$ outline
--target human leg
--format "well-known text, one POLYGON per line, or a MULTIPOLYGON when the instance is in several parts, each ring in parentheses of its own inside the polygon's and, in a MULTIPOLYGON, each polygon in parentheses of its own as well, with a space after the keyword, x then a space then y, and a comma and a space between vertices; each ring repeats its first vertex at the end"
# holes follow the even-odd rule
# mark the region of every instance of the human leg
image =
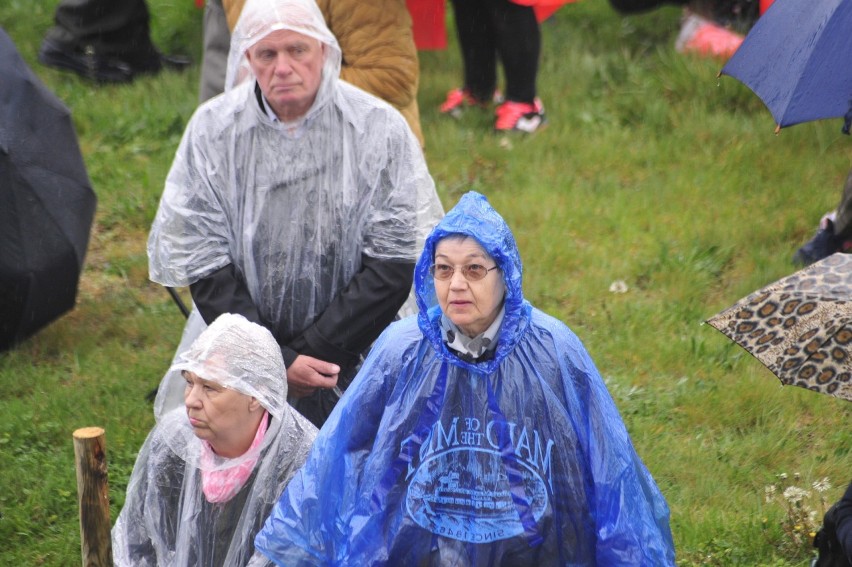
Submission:
POLYGON ((852 171, 851 169, 845 182, 840 202, 835 212, 834 227, 834 234, 840 239, 845 241, 852 240, 852 171))
POLYGON ((463 86, 448 93, 447 98, 440 108, 441 112, 458 118, 463 108, 470 105, 485 106, 495 98, 497 78, 497 52, 493 33, 488 20, 489 11, 487 6, 488 0, 453 0, 452 4, 463 67, 463 86))
POLYGON ((850 170, 845 182, 839 205, 835 210, 823 216, 818 229, 814 236, 793 255, 793 262, 797 264, 808 265, 823 259, 828 256, 840 251, 852 251, 852 170, 850 170))
POLYGON ((497 49, 493 30, 488 18, 487 0, 453 0, 452 4, 454 12, 457 32, 463 62, 464 86, 476 100, 486 101, 490 100, 496 87, 497 77, 497 49))
POLYGON ((64 46, 73 47, 83 44, 90 46, 97 52, 110 56, 117 56, 126 53, 132 45, 134 50, 147 53, 155 51, 150 39, 149 14, 145 0, 62 0, 56 8, 55 17, 55 26, 48 31, 47 37, 64 46))
POLYGON ((508 0, 493 0, 491 15, 496 41, 498 54, 503 67, 506 84, 505 93, 505 102, 496 108, 495 130, 533 132, 545 124, 543 104, 536 96, 536 85, 541 46, 541 31, 533 8, 516 4, 508 0))
POLYGON ((490 18, 494 34, 496 49, 503 67, 505 78, 505 100, 510 101, 532 103, 536 95, 536 83, 541 47, 541 30, 532 7, 519 5, 507 0, 493 0, 490 18))

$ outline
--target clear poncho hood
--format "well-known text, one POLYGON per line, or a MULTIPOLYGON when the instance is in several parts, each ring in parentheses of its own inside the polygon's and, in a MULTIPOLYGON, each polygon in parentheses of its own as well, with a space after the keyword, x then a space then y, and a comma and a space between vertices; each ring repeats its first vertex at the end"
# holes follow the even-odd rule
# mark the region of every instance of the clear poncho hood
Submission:
POLYGON ((325 51, 322 81, 313 106, 308 114, 308 118, 321 109, 334 94, 334 86, 340 73, 342 58, 341 50, 335 37, 327 26, 318 5, 312 0, 249 0, 244 5, 232 34, 228 59, 225 86, 226 91, 244 83, 253 83, 256 78, 246 56, 246 52, 262 39, 271 33, 280 30, 293 31, 320 41, 324 45, 325 51))
POLYGON ((675 565, 667 503, 635 450, 619 414, 595 366, 579 339, 562 323, 524 302, 521 287, 521 262, 509 227, 481 194, 468 193, 429 235, 415 275, 420 314, 392 324, 375 344, 361 370, 319 434, 307 462, 288 487, 256 539, 256 548, 279 565, 441 565, 473 566, 514 565, 652 566, 675 565), (442 344, 436 320, 439 316, 428 271, 437 241, 450 234, 473 236, 501 266, 507 288, 505 313, 493 361, 464 363, 442 344))
POLYGON ((128 483, 125 503, 112 531, 114 561, 116 565, 246 565, 254 552, 253 538, 285 485, 304 461, 317 429, 287 405, 284 366, 278 346, 270 332, 238 315, 224 314, 212 323, 175 365, 175 370, 189 370, 208 380, 257 399, 269 414, 268 427, 261 443, 235 459, 223 458, 206 451, 190 425, 185 407, 177 408, 157 416, 157 422, 140 450, 128 483), (209 502, 202 490, 203 475, 228 475, 242 467, 249 478, 239 491, 225 502, 209 502))
POLYGON ((273 417, 280 418, 289 410, 286 404, 287 393, 286 370, 279 346, 270 332, 261 326, 250 322, 240 315, 222 314, 193 343, 190 348, 178 355, 170 370, 176 372, 189 371, 206 379, 256 399, 273 417))

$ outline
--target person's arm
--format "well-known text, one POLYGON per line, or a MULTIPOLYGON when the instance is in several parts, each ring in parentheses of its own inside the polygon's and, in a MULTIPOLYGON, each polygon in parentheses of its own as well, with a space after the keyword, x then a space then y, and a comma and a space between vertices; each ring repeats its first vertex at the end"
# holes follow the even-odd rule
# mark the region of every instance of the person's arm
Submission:
MULTIPOLYGON (((210 324, 220 315, 224 313, 233 313, 242 315, 250 321, 266 326, 275 334, 276 329, 262 320, 246 285, 231 263, 210 275, 197 281, 190 285, 190 291, 194 303, 206 324, 210 324)), ((289 368, 298 355, 294 350, 281 343, 282 354, 285 364, 289 368)))
POLYGON ((297 398, 309 395, 317 388, 329 389, 337 385, 339 372, 346 373, 356 365, 362 352, 366 350, 392 321, 407 297, 412 285, 414 263, 382 260, 362 255, 362 266, 346 286, 332 301, 315 322, 300 335, 291 340, 286 347, 299 354, 287 367, 289 394, 297 398))
POLYGON ((353 528, 350 523, 357 504, 366 469, 397 375, 378 370, 399 365, 410 343, 397 337, 391 329, 379 338, 350 389, 352 394, 342 398, 314 441, 305 463, 295 474, 274 506, 255 540, 256 549, 279 565, 298 566, 351 565, 342 556, 350 541, 349 536, 353 528))
MULTIPOLYGON (((164 446, 160 426, 155 426, 140 449, 128 482, 128 488, 124 504, 111 532, 113 564, 117 567, 131 566, 138 567, 153 567, 157 565, 157 547, 162 551, 174 550, 176 535, 180 488, 183 483, 183 470, 180 463, 169 463, 166 467, 161 454, 152 454, 152 446, 164 446), (154 501, 162 508, 152 512, 145 507, 154 501), (146 518, 157 518, 153 523, 145 522, 146 518), (154 530, 149 532, 153 524, 154 530)), ((169 451, 166 457, 177 460, 169 451)))
POLYGON ((394 318, 410 292, 413 280, 414 263, 382 260, 363 255, 360 271, 353 276, 349 283, 332 301, 319 318, 298 337, 291 341, 289 346, 298 352, 335 363, 344 368, 356 364, 360 354, 369 347, 394 318))
MULTIPOLYGON (((292 396, 299 397, 310 394, 315 388, 330 388, 335 386, 340 367, 350 367, 358 361, 359 354, 367 348, 393 319, 409 293, 413 279, 413 263, 390 262, 363 256, 361 269, 314 323, 286 344, 279 342, 286 367, 292 396)), ((207 324, 223 313, 240 313, 251 321, 267 326, 276 334, 275 325, 262 320, 246 286, 231 264, 190 285, 193 301, 207 324)))

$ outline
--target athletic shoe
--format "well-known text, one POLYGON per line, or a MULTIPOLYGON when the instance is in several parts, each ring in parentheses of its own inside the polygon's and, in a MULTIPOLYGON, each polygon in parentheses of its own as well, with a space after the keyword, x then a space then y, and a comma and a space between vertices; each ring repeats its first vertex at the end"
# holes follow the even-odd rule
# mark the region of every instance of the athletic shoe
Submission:
MULTIPOLYGON (((456 119, 460 118, 465 107, 470 107, 474 106, 482 108, 486 108, 490 103, 489 101, 480 100, 473 97, 467 89, 457 88, 448 92, 446 100, 440 105, 439 110, 442 114, 446 114, 456 119)), ((499 91, 495 91, 492 101, 497 103, 502 102, 502 97, 499 91)))
POLYGON ((839 251, 844 250, 844 242, 834 234, 833 225, 830 221, 824 222, 825 226, 821 226, 813 237, 796 252, 793 257, 793 263, 806 266, 819 261, 839 251))
POLYGON ((712 57, 725 59, 730 58, 743 42, 744 36, 719 25, 712 21, 695 14, 687 14, 682 24, 681 29, 675 43, 676 51, 683 53, 694 53, 703 57, 712 57))
POLYGON ((497 107, 496 111, 495 130, 499 132, 516 131, 528 133, 532 133, 547 124, 543 106, 540 99, 536 98, 533 103, 523 103, 511 101, 507 101, 497 107))

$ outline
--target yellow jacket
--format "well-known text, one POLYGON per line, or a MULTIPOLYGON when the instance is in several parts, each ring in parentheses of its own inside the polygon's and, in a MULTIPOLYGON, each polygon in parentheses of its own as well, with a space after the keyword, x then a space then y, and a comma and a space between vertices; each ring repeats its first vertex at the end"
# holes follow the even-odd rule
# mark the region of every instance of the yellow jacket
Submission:
MULTIPOLYGON (((405 0, 316 0, 328 26, 339 42, 343 57, 341 72, 342 79, 386 101, 399 110, 423 146, 424 140, 420 125, 417 95, 419 80, 419 63, 412 30, 412 22, 405 0)), ((232 31, 246 0, 222 0, 229 27, 232 31)))

